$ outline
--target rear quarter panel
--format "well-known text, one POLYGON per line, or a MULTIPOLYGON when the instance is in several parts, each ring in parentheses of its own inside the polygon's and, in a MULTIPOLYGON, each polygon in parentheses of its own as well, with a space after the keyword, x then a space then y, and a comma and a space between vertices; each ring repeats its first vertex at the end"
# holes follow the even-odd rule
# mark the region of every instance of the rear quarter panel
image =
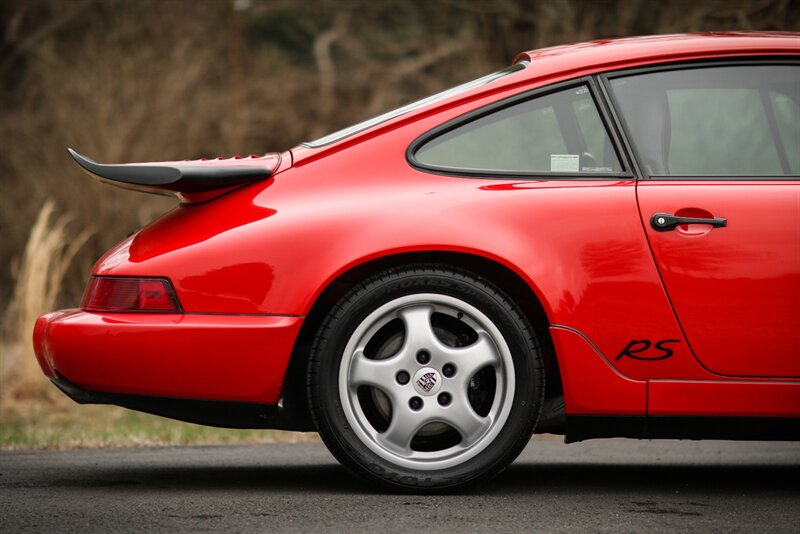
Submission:
MULTIPOLYGON (((452 177, 425 173, 412 168, 405 159, 405 149, 415 137, 443 120, 437 115, 317 160, 300 164, 265 183, 252 185, 206 205, 179 208, 140 232, 98 263, 95 274, 169 276, 186 312, 306 315, 317 297, 333 279, 353 267, 371 259, 411 251, 453 251, 479 255, 506 265, 533 288, 551 323, 580 330, 609 361, 633 339, 682 339, 647 248, 635 202, 635 183, 631 180, 506 180, 452 177)), ((656 364, 626 359, 609 363, 631 378, 707 376, 681 344, 674 357, 656 364)), ((467 111, 455 108, 448 116, 467 111)))

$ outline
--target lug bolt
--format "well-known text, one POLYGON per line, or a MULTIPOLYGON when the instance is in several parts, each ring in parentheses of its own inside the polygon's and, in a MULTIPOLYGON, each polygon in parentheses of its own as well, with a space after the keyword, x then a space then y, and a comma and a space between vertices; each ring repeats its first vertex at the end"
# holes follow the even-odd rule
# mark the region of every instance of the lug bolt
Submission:
POLYGON ((420 350, 417 354, 416 359, 417 357, 417 361, 421 364, 424 365, 430 362, 431 358, 431 357, 429 352, 425 350, 420 350))
POLYGON ((446 392, 443 392, 438 395, 438 401, 441 406, 446 406, 450 404, 452 400, 452 398, 450 394, 446 392))
POLYGON ((404 385, 408 383, 410 379, 410 376, 408 372, 404 371, 399 371, 396 375, 396 380, 400 385, 404 385))
POLYGON ((414 396, 416 397, 412 397, 409 401, 409 406, 412 410, 417 411, 421 409, 423 405, 423 402, 421 398, 414 396))
POLYGON ((444 365, 442 369, 442 373, 445 377, 449 378, 454 376, 456 372, 456 369, 454 365, 449 363, 444 365))

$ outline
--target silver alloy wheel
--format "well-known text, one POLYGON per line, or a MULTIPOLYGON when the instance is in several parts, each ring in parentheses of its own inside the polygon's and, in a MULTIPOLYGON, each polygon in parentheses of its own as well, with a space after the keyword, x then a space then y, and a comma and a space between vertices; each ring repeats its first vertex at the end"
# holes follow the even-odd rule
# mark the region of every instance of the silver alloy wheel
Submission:
POLYGON ((346 419, 360 440, 377 455, 396 465, 418 470, 438 470, 461 464, 484 450, 497 436, 503 427, 511 410, 515 387, 514 366, 510 350, 500 331, 485 314, 463 300, 442 294, 424 293, 400 297, 379 307, 361 322, 348 340, 339 368, 339 394, 346 419), (396 335, 394 343, 385 343, 390 353, 372 354, 367 350, 370 342, 391 323, 402 325, 401 334, 396 335), (454 342, 455 334, 433 326, 437 315, 471 332, 470 343, 462 346, 454 342), (441 441, 438 447, 421 448, 412 446, 420 436, 441 435, 457 432, 455 441, 441 441), (387 418, 385 428, 375 422, 375 416, 369 414, 377 410, 387 418), (476 407, 473 394, 484 394, 484 407, 476 407), (479 376, 485 376, 488 370, 490 380, 479 380, 479 376))

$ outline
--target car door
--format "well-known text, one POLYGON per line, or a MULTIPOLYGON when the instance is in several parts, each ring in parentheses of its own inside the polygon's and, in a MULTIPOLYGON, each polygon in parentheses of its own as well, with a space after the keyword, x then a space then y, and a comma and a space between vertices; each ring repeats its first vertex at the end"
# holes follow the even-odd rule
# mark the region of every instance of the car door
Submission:
POLYGON ((605 83, 637 159, 642 178, 637 187, 637 197, 643 225, 666 290, 693 354, 708 370, 720 375, 748 377, 800 377, 800 63, 775 60, 766 62, 713 63, 621 73, 607 77, 605 83))

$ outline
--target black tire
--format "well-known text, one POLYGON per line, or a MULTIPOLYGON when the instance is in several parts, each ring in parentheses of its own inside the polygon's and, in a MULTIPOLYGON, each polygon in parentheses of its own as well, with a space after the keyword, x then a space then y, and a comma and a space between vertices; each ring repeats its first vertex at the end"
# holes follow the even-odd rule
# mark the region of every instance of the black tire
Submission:
POLYGON ((388 490, 424 493, 456 490, 485 481, 499 473, 518 456, 532 435, 544 396, 543 361, 532 326, 511 299, 489 281, 457 268, 426 264, 392 269, 381 273, 352 288, 333 308, 318 331, 310 356, 308 392, 313 415, 322 438, 334 456, 357 475, 388 490))

